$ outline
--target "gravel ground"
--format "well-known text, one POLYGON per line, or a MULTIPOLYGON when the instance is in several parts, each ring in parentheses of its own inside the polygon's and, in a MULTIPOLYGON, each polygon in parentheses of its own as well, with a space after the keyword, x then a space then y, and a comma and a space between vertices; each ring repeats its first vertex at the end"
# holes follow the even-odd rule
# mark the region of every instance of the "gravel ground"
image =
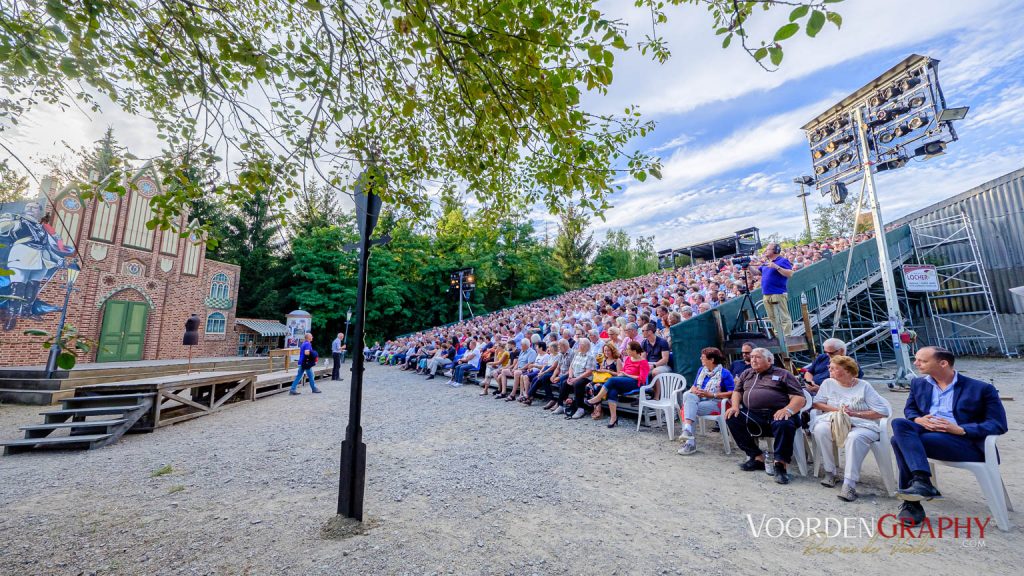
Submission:
MULTIPOLYGON (((0 574, 576 574, 769 574, 781 568, 796 573, 848 575, 854 567, 861 573, 974 573, 984 564, 984 574, 1017 574, 1024 559, 1020 527, 1003 534, 992 523, 982 543, 945 538, 924 543, 876 541, 873 549, 826 555, 808 539, 752 537, 747 517, 858 517, 872 519, 897 510, 897 502, 882 495, 873 457, 866 459, 861 488, 864 497, 846 504, 815 481, 796 476, 791 486, 779 486, 762 473, 741 473, 736 466, 741 454, 724 455, 718 436, 698 437, 701 453, 681 458, 662 429, 635 429, 628 420, 612 431, 590 420, 568 421, 533 407, 478 397, 475 386, 456 390, 391 368, 370 366, 367 373, 363 435, 368 446, 366 510, 375 527, 345 540, 324 540, 319 533, 336 509, 339 452, 347 415, 348 383, 324 383, 325 395, 280 395, 143 435, 128 436, 116 445, 93 451, 18 455, 0 458, 0 574), (155 478, 150 474, 167 464, 173 471, 155 478)), ((1017 397, 1006 404, 1012 430, 1000 442, 1003 474, 1012 498, 1024 503, 1024 450, 1020 437, 1024 388, 1020 361, 964 361, 960 366, 966 373, 992 375, 1003 394, 1017 397)), ((934 515, 986 517, 989 513, 971 474, 943 468, 938 479, 946 498, 926 507, 934 515)), ((17 437, 17 426, 39 420, 39 407, 0 406, 0 437, 17 437)), ((867 538, 819 540, 819 544, 863 547, 867 538)), ((906 395, 884 392, 898 406, 906 395)), ((1010 520, 1024 524, 1018 512, 1010 520)))

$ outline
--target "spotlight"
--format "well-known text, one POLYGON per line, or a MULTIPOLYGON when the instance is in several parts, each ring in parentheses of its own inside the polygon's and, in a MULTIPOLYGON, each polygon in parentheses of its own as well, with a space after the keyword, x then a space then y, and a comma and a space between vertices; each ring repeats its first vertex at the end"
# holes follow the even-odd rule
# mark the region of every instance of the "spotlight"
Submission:
POLYGON ((916 130, 928 124, 929 118, 925 115, 922 114, 914 117, 909 121, 908 126, 910 130, 916 130))
POLYGON ((881 171, 894 170, 903 167, 906 163, 908 159, 901 157, 896 159, 880 162, 876 164, 876 171, 881 172, 881 171))
POLYGON ((882 104, 885 100, 878 94, 877 94, 869 98, 868 103, 870 107, 875 108, 882 104))
POLYGON ((895 85, 886 88, 881 92, 881 96, 884 101, 888 101, 902 93, 899 87, 895 85))
POLYGON ((911 108, 917 108, 924 105, 926 101, 925 97, 921 95, 911 97, 908 101, 908 106, 911 108))
POLYGON ((839 131, 843 129, 849 125, 849 119, 845 117, 840 117, 833 121, 830 125, 833 131, 839 131))
POLYGON ((899 84, 899 86, 904 93, 920 83, 920 78, 914 77, 903 79, 899 84))
POLYGON ((822 149, 816 149, 812 151, 812 157, 815 159, 820 159, 825 156, 826 152, 822 149))
POLYGON ((905 124, 901 124, 897 126, 892 130, 894 137, 901 137, 905 135, 911 131, 905 124))
POLYGON ((969 107, 958 107, 952 108, 945 109, 939 114, 938 119, 941 122, 949 122, 964 119, 968 113, 969 107))
POLYGON ((849 134, 847 134, 836 138, 829 142, 825 147, 825 151, 829 153, 833 152, 841 146, 848 144, 853 141, 854 137, 849 134))
POLYGON ((828 169, 823 165, 819 165, 814 167, 814 170, 817 175, 821 175, 828 171, 828 169))
POLYGON ((833 158, 833 159, 829 161, 827 165, 829 170, 833 170, 839 167, 840 163, 837 159, 833 158))
POLYGON ((847 152, 840 155, 838 160, 841 164, 845 164, 850 162, 853 158, 852 154, 851 154, 847 152))
POLYGON ((915 149, 914 156, 923 156, 927 158, 943 154, 945 151, 946 143, 941 141, 934 141, 925 144, 922 146, 915 149))
POLYGON ((807 186, 815 185, 815 181, 813 177, 805 175, 794 179, 793 182, 799 184, 807 186))
POLYGON ((848 190, 845 184, 841 182, 835 182, 829 186, 829 192, 831 196, 831 200, 833 204, 841 204, 845 202, 848 194, 848 190))
POLYGON ((821 131, 817 130, 810 134, 810 141, 812 144, 816 144, 820 142, 824 136, 821 131))
POLYGON ((894 140, 896 136, 893 131, 889 131, 881 134, 878 139, 881 143, 886 144, 890 143, 894 140))

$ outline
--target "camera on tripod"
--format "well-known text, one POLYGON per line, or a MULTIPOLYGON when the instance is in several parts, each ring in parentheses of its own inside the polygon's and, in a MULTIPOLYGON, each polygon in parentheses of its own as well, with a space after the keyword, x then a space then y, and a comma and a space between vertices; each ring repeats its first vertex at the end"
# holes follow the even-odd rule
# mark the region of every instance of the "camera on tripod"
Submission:
POLYGON ((740 267, 745 270, 750 267, 751 259, 751 255, 744 255, 743 256, 733 257, 731 260, 732 265, 740 267))

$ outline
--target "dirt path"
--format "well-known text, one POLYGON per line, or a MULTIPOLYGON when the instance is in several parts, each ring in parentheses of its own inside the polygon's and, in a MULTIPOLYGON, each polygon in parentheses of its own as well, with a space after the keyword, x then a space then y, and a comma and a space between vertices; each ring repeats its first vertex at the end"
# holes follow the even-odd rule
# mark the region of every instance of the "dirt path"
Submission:
MULTIPOLYGON (((368 449, 366 512, 378 525, 366 534, 339 541, 322 539, 319 532, 336 509, 339 452, 347 415, 348 383, 323 383, 326 394, 281 395, 144 435, 128 436, 116 445, 88 452, 17 455, 0 459, 0 574, 691 574, 817 573, 971 574, 1013 574, 1024 562, 1020 527, 1003 534, 991 523, 983 541, 947 538, 921 543, 870 542, 865 538, 815 540, 752 534, 749 517, 757 527, 764 518, 875 518, 896 511, 897 501, 880 495, 845 504, 814 480, 798 477, 782 488, 762 473, 739 472, 740 454, 724 455, 718 435, 699 436, 701 454, 681 458, 662 429, 635 430, 631 420, 611 431, 589 419, 570 422, 533 407, 478 397, 476 388, 453 389, 394 369, 371 366, 367 374, 364 433, 368 449), (854 547, 860 551, 826 555, 824 546, 854 547), (173 467, 170 474, 151 477, 164 464, 173 467)), ((1021 444, 1023 380, 1018 374, 1020 361, 963 363, 968 374, 994 374, 1003 393, 1018 398, 1006 404, 1011 430, 999 443, 1010 497, 1024 503, 1024 448, 1021 444)), ((935 516, 989 516, 973 475, 942 468, 939 483, 947 499, 926 508, 935 516)), ((38 420, 39 407, 1 406, 0 437, 17 437, 17 426, 38 420)), ((882 494, 876 465, 869 456, 864 467, 862 492, 882 494)), ((903 394, 885 391, 895 406, 903 406, 903 394)), ((1018 511, 1010 520, 1024 523, 1018 511)))

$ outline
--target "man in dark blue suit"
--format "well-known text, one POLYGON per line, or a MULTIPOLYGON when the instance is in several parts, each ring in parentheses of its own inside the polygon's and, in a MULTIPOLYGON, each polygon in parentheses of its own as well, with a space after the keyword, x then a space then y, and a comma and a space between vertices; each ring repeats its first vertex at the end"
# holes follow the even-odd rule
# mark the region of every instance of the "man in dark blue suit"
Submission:
POLYGON ((923 377, 913 379, 904 412, 906 418, 892 421, 892 444, 900 474, 897 497, 903 500, 898 517, 902 523, 916 526, 925 520, 925 511, 920 501, 942 497, 932 483, 928 458, 948 461, 979 462, 984 460, 984 441, 987 436, 1003 434, 1008 430, 1005 410, 993 385, 959 374, 954 368, 955 357, 950 351, 936 347, 926 347, 917 352, 914 363, 923 377))

